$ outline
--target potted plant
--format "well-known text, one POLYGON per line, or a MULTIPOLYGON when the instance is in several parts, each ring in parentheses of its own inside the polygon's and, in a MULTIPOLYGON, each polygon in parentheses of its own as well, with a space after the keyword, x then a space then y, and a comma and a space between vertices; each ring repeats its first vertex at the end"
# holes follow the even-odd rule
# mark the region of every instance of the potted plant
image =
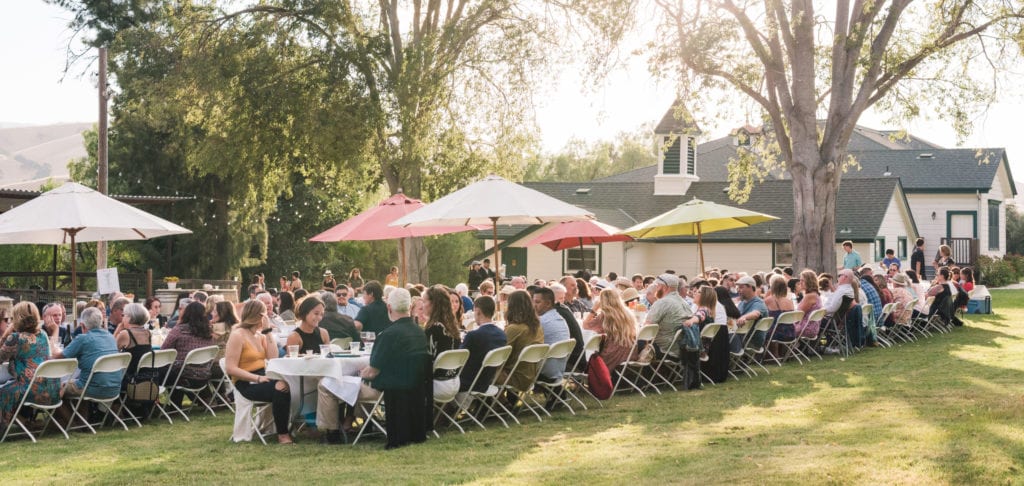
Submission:
POLYGON ((175 276, 168 276, 163 279, 166 284, 168 289, 176 289, 179 278, 175 276))

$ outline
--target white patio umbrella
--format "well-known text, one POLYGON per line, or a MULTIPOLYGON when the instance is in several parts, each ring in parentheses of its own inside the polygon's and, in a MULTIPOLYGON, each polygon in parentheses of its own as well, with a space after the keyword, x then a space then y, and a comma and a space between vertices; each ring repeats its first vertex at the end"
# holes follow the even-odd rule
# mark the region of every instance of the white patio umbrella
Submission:
MULTIPOLYGON (((500 269, 500 254, 497 247, 497 224, 538 224, 588 220, 595 219, 592 213, 537 191, 509 181, 496 175, 489 175, 483 179, 439 199, 393 222, 391 226, 413 227, 420 226, 473 226, 488 225, 492 227, 496 266, 500 269)), ((500 288, 496 280, 496 288, 500 288)))
MULTIPOLYGON (((70 243, 74 255, 76 242, 141 240, 170 235, 192 233, 189 230, 109 197, 77 183, 70 182, 46 192, 35 198, 0 215, 0 244, 42 244, 53 245, 70 243)), ((77 290, 76 259, 72 256, 72 296, 77 290)))

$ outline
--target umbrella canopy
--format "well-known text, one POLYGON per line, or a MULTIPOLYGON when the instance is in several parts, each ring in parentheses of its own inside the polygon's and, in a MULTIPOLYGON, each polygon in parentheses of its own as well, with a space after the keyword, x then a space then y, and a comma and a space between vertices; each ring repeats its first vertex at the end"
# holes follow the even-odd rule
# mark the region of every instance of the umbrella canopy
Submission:
MULTIPOLYGON (((492 227, 496 263, 500 269, 500 257, 497 246, 497 224, 541 224, 553 222, 592 220, 595 216, 587 211, 532 189, 513 183, 495 175, 489 175, 483 179, 467 186, 391 223, 392 226, 412 227, 421 226, 450 225, 467 226, 488 225, 492 227)), ((500 288, 496 272, 495 287, 500 288)))
POLYGON ((0 244, 60 244, 69 242, 69 231, 74 230, 76 242, 140 240, 170 235, 191 233, 190 230, 111 198, 78 183, 68 182, 0 215, 0 244))
POLYGON ((366 241, 400 239, 400 252, 402 260, 400 264, 401 272, 400 281, 404 283, 408 273, 405 251, 405 238, 419 237, 453 233, 478 229, 472 226, 437 226, 403 227, 389 226, 390 223, 423 207, 424 203, 417 199, 412 199, 399 192, 371 208, 311 238, 310 242, 366 241))
POLYGON ((390 223, 426 205, 419 200, 410 198, 401 193, 392 196, 373 207, 311 238, 309 242, 367 241, 419 237, 467 231, 475 228, 466 226, 439 226, 405 227, 388 226, 390 223))
POLYGON ((491 175, 427 205, 421 209, 392 223, 393 226, 411 227, 445 225, 469 226, 480 225, 491 226, 497 223, 512 225, 521 224, 537 224, 594 219, 594 214, 529 188, 511 182, 498 176, 491 175))
POLYGON ((538 244, 542 244, 554 251, 559 251, 572 248, 603 243, 627 241, 634 240, 631 236, 619 234, 620 229, 600 222, 587 220, 561 223, 554 226, 527 242, 524 246, 530 246, 538 244))
POLYGON ((622 231, 621 234, 628 235, 638 239, 680 236, 697 236, 700 258, 701 272, 704 273, 704 263, 701 234, 749 226, 763 222, 780 219, 773 216, 701 200, 695 198, 669 211, 622 231))
MULTIPOLYGON (((141 240, 170 235, 192 233, 187 229, 123 203, 77 183, 69 182, 0 215, 0 244, 56 244, 70 243, 73 251, 77 242, 132 240, 141 240)), ((77 290, 76 259, 72 257, 72 296, 77 290)))

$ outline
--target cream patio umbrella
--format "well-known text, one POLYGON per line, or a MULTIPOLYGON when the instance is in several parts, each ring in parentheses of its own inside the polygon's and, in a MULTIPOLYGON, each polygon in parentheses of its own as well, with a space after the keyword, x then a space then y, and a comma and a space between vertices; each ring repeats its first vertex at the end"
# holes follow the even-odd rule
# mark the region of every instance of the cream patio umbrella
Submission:
MULTIPOLYGON (((439 199, 393 222, 391 226, 415 227, 420 226, 481 226, 486 225, 491 227, 495 253, 496 267, 500 269, 501 262, 497 244, 497 227, 499 223, 508 225, 557 223, 571 221, 592 220, 595 216, 590 212, 537 191, 509 181, 496 175, 489 175, 483 179, 439 199)), ((500 288, 496 271, 495 286, 500 288)))
POLYGON ((681 236, 697 236, 699 252, 701 273, 704 273, 704 260, 702 244, 702 234, 745 227, 760 223, 779 219, 777 217, 694 198, 694 199, 660 215, 623 230, 620 234, 628 235, 638 239, 646 239, 681 236))
MULTIPOLYGON (((57 245, 69 242, 74 256, 76 243, 83 242, 132 240, 141 240, 170 235, 191 233, 190 230, 116 200, 77 183, 68 182, 0 215, 0 244, 36 244, 57 245)), ((72 256, 72 297, 76 296, 77 286, 76 259, 72 256)))

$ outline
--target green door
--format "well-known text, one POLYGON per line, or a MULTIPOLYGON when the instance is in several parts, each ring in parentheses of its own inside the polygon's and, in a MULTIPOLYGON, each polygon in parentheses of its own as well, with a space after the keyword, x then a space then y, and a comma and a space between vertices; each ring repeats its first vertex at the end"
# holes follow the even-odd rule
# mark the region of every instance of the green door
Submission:
POLYGON ((503 277, 507 279, 516 276, 527 276, 527 248, 510 248, 502 249, 501 254, 502 263, 507 267, 503 277))

